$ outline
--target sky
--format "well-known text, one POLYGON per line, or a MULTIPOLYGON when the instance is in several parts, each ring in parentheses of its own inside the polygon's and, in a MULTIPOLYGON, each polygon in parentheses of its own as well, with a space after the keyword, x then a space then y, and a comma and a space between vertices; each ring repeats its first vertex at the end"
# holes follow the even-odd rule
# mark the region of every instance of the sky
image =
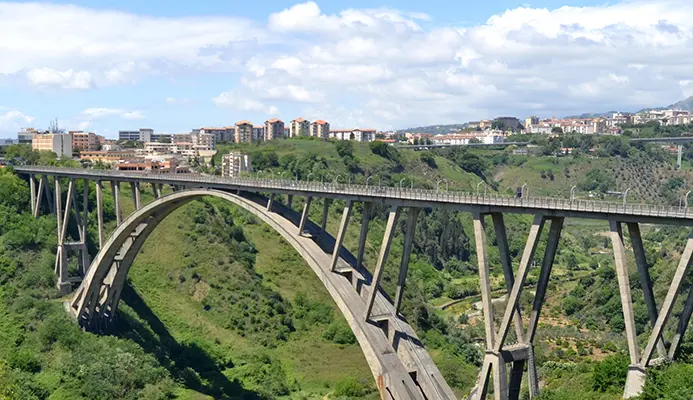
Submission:
POLYGON ((204 126, 230 126, 243 119, 259 124, 274 116, 287 122, 298 117, 328 120, 333 128, 399 129, 424 125, 455 123, 510 115, 547 117, 614 110, 630 111, 669 105, 693 94, 693 0, 594 1, 590 0, 493 1, 407 0, 254 1, 204 0, 195 1, 85 0, 42 2, 0 2, 0 137, 14 137, 19 129, 29 127, 44 129, 56 118, 63 129, 92 131, 113 138, 119 130, 147 127, 160 132, 179 133, 204 126))

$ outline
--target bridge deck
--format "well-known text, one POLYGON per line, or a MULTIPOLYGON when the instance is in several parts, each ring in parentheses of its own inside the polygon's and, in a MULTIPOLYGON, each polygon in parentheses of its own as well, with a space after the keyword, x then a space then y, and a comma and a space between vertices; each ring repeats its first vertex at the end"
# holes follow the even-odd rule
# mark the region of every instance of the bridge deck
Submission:
POLYGON ((254 192, 264 192, 359 201, 372 201, 402 206, 427 207, 447 207, 463 211, 482 212, 505 212, 529 214, 542 213, 553 216, 614 220, 625 222, 632 222, 683 225, 693 225, 693 212, 688 212, 687 207, 678 207, 630 203, 626 204, 605 201, 583 200, 571 200, 562 198, 540 197, 519 198, 499 195, 478 195, 454 191, 373 186, 338 183, 329 183, 271 179, 237 178, 191 174, 167 174, 105 170, 29 166, 15 167, 19 173, 51 175, 73 178, 110 181, 141 182, 211 188, 225 190, 238 190, 254 192))

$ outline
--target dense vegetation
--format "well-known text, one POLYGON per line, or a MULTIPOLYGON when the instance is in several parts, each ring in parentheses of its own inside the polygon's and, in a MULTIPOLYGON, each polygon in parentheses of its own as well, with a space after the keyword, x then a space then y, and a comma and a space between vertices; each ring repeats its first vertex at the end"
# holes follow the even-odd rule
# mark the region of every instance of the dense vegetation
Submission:
MULTIPOLYGON (((0 183, 0 398, 24 399, 121 398, 324 398, 378 398, 372 379, 352 333, 309 268, 288 244, 249 214, 218 200, 198 201, 177 210, 152 234, 132 268, 118 326, 106 336, 81 332, 65 314, 54 286, 55 220, 48 215, 35 220, 26 214, 29 194, 27 184, 8 170, 1 170, 0 183)), ((644 186, 632 191, 633 200, 666 199, 675 204, 677 194, 688 189, 691 171, 671 169, 672 157, 651 146, 639 147, 620 141, 565 138, 578 141, 568 145, 586 149, 561 158, 542 151, 535 155, 514 155, 513 149, 408 151, 381 144, 287 140, 249 146, 225 145, 221 150, 240 149, 251 154, 259 176, 421 187, 510 195, 525 182, 533 195, 567 195, 574 184, 581 198, 624 189, 637 179, 644 186), (649 175, 640 170, 648 161, 653 170, 649 175)), ((538 335, 537 354, 544 391, 542 399, 618 399, 622 390, 626 367, 622 312, 604 223, 568 220, 564 231, 538 335)), ((474 238, 469 214, 435 209, 420 212, 403 311, 460 397, 473 385, 481 358, 482 322, 474 306, 479 294, 474 238)), ((681 229, 649 227, 643 229, 657 298, 660 304, 687 234, 681 229)), ((686 399, 691 397, 689 353, 691 346, 688 336, 682 349, 682 362, 659 368, 649 375, 643 399, 686 399)), ((506 221, 515 266, 521 255, 529 224, 528 217, 508 215, 506 221)), ((364 263, 372 267, 380 245, 387 209, 375 207, 364 263)), ((405 217, 401 219, 382 282, 392 296, 401 254, 405 217)), ((639 340, 646 340, 649 322, 635 271, 631 275, 639 340)), ((497 250, 489 250, 494 296, 501 297, 506 291, 497 250)), ((355 251, 362 211, 357 205, 344 245, 355 251)), ((11 147, 12 158, 31 157, 34 163, 57 163, 53 157, 11 147)), ((343 204, 337 200, 330 208, 328 231, 335 232, 343 204)), ((113 228, 111 199, 106 195, 106 214, 109 230, 113 228)), ((311 209, 311 218, 318 221, 322 208, 319 202, 311 209)), ((525 316, 532 299, 527 292, 521 300, 525 316)), ((537 281, 538 268, 530 269, 529 286, 537 281)), ((495 245, 495 234, 488 228, 488 243, 495 245)), ((562 148, 567 145, 545 142, 538 145, 562 148)), ((296 210, 302 206, 300 198, 294 200, 296 210)), ((125 199, 126 212, 133 206, 125 199)), ((144 202, 152 199, 143 191, 144 202)))

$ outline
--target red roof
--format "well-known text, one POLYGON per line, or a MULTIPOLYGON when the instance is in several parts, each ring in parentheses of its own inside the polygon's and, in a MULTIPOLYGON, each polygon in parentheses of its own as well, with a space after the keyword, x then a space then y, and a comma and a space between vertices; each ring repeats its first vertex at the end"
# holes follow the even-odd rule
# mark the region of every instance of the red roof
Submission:
POLYGON ((298 123, 306 121, 304 118, 300 117, 291 122, 300 122, 298 123))
POLYGON ((323 120, 316 120, 318 121, 314 121, 313 124, 322 125, 328 124, 327 123, 327 122, 323 120))
POLYGON ((281 120, 276 118, 272 118, 270 119, 265 122, 271 123, 284 122, 281 120))
POLYGON ((238 122, 237 121, 236 126, 241 125, 252 125, 250 126, 254 125, 250 122, 246 120, 242 120, 238 122))

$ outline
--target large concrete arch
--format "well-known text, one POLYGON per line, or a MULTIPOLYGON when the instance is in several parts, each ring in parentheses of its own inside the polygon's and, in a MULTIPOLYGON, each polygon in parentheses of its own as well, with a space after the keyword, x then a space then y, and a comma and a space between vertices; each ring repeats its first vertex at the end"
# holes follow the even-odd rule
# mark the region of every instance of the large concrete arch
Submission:
MULTIPOLYGON (((163 219, 176 209, 193 200, 208 196, 224 199, 245 209, 269 225, 299 252, 319 278, 348 322, 357 339, 373 375, 383 399, 452 399, 456 398, 411 327, 397 316, 393 306, 382 293, 378 293, 376 303, 383 316, 377 322, 364 320, 367 298, 372 289, 368 272, 353 270, 344 275, 330 271, 330 254, 319 246, 320 239, 334 240, 309 220, 305 231, 314 231, 318 237, 312 238, 297 234, 296 226, 298 214, 276 202, 271 212, 267 210, 265 198, 255 194, 245 193, 234 194, 218 190, 202 189, 193 189, 176 192, 158 199, 136 211, 121 223, 107 240, 95 258, 69 305, 70 310, 82 327, 89 329, 109 323, 114 318, 127 274, 137 254, 149 235, 163 219)), ((352 254, 343 249, 342 258, 353 258, 352 254)))

